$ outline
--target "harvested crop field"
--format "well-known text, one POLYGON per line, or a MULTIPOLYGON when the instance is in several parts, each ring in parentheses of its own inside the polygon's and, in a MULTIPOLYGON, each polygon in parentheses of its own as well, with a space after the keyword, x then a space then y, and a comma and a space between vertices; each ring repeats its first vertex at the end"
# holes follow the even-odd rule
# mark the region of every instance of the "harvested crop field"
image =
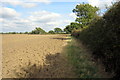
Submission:
POLYGON ((67 43, 65 37, 68 35, 34 35, 16 34, 6 34, 2 35, 2 77, 5 78, 71 78, 75 77, 74 73, 73 73, 71 65, 70 65, 65 57, 65 56, 62 51, 63 51, 63 49, 67 43))

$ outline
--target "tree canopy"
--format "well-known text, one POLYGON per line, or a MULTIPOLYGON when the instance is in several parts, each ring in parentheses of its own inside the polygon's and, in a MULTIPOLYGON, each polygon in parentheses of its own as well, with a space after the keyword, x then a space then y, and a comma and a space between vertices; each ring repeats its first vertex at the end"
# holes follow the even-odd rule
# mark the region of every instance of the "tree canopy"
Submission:
POLYGON ((62 33, 62 29, 58 28, 55 28, 54 31, 56 33, 62 33))
POLYGON ((74 12, 77 16, 76 20, 74 20, 83 26, 81 26, 82 28, 87 25, 97 16, 97 12, 99 9, 99 8, 91 6, 90 4, 80 4, 76 6, 74 10, 73 8, 73 14, 74 12))
POLYGON ((36 27, 31 33, 32 34, 45 34, 46 32, 42 29, 40 27, 36 27))
POLYGON ((54 34, 56 33, 52 30, 51 30, 47 33, 54 34))

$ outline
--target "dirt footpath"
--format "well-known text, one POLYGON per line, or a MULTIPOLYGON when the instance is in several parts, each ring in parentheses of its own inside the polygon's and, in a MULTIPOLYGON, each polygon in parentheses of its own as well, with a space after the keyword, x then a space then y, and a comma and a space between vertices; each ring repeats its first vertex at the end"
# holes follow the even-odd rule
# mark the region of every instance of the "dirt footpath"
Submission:
POLYGON ((66 35, 33 35, 15 34, 16 35, 9 34, 5 34, 7 35, 3 35, 3 39, 2 46, 3 47, 2 52, 2 61, 3 59, 2 66, 2 77, 5 78, 74 78, 75 76, 75 74, 73 73, 71 65, 70 65, 65 57, 62 52, 64 47, 65 46, 67 42, 66 41, 66 35))

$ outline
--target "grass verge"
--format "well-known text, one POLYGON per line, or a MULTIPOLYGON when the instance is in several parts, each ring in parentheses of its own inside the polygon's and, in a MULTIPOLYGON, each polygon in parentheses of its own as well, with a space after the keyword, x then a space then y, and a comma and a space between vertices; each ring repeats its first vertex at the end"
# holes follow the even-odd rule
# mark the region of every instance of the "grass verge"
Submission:
POLYGON ((67 57, 70 63, 73 67, 74 68, 76 69, 74 70, 76 74, 79 78, 104 78, 103 74, 104 75, 105 74, 100 73, 99 68, 98 70, 99 66, 93 61, 92 56, 81 44, 80 46, 80 43, 78 41, 73 38, 72 39, 69 43, 68 41, 68 46, 66 48, 67 57))

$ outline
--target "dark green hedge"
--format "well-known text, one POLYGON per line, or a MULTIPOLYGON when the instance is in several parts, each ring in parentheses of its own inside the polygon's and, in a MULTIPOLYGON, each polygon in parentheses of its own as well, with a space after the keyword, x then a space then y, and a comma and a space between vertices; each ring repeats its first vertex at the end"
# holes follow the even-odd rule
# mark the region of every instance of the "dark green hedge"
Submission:
POLYGON ((106 71, 110 72, 114 72, 115 73, 115 77, 119 77, 120 75, 120 2, 115 3, 106 13, 105 13, 103 17, 99 19, 90 25, 89 28, 86 29, 82 31, 73 33, 72 35, 79 39, 90 48, 93 52, 93 53, 96 57, 97 58, 101 59, 101 60, 105 66, 106 67, 106 71))

